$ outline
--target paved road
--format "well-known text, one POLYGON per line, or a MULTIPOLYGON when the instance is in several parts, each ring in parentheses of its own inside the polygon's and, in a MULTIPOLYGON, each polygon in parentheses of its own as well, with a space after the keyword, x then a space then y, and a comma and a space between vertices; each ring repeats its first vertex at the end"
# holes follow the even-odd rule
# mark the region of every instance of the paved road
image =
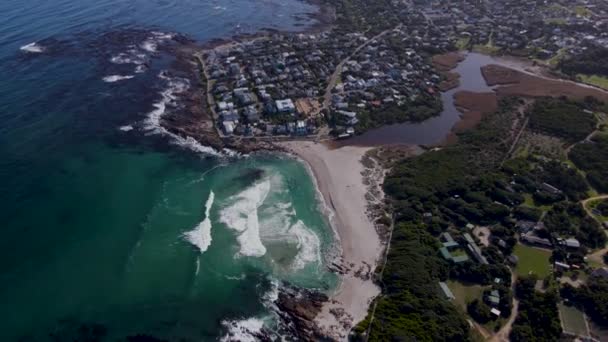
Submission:
POLYGON ((337 81, 341 74, 343 66, 347 62, 352 58, 359 52, 368 45, 374 41, 380 38, 386 34, 396 29, 400 29, 403 25, 401 23, 394 28, 388 29, 384 31, 369 39, 360 45, 349 55, 342 60, 337 66, 335 70, 332 74, 328 80, 328 84, 325 91, 322 106, 313 114, 317 114, 323 110, 329 108, 330 103, 331 99, 331 91, 336 85, 337 81))

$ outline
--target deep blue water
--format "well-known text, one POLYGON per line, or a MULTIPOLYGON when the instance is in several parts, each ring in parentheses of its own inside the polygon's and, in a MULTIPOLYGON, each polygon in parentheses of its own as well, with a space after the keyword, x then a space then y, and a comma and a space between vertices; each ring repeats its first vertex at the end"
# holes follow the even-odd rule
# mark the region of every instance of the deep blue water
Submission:
MULTIPOLYGON (((295 253, 284 246, 268 247, 268 254, 262 259, 239 258, 231 264, 226 262, 239 252, 228 229, 215 237, 213 244, 204 258, 179 235, 197 225, 205 215, 204 205, 212 190, 216 193, 216 208, 229 203, 232 196, 252 186, 245 176, 255 169, 282 180, 304 197, 291 200, 300 220, 323 240, 324 221, 317 215, 311 182, 297 163, 270 157, 236 161, 221 160, 176 145, 175 140, 151 128, 150 114, 162 98, 160 93, 183 85, 184 81, 170 73, 174 58, 162 48, 174 45, 175 37, 191 39, 199 43, 265 28, 297 30, 312 23, 305 14, 314 12, 316 7, 294 0, 234 0, 230 1, 184 0, 2 0, 0 10, 0 236, 0 341, 27 340, 85 340, 84 336, 105 336, 114 342, 130 334, 144 333, 172 340, 214 340, 226 332, 224 320, 241 320, 265 314, 263 298, 272 286, 269 276, 313 287, 329 287, 331 282, 315 271, 315 277, 300 277, 285 271, 287 266, 273 263, 275 257, 285 261, 295 253), (133 78, 107 83, 116 75, 133 78), (297 181, 289 178, 289 174, 301 174, 297 181), (225 172, 214 171, 227 165, 225 172)), ((209 213, 216 221, 219 210, 209 213)))

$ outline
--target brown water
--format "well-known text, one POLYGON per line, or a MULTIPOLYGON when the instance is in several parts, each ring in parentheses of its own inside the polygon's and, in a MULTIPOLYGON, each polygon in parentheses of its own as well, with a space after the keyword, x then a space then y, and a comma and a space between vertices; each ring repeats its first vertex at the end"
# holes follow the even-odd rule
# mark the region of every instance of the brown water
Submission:
POLYGON ((451 131, 452 127, 461 119, 461 114, 454 105, 454 94, 459 91, 489 92, 493 89, 487 85, 481 73, 481 67, 491 64, 505 64, 504 60, 472 52, 467 54, 465 59, 453 70, 460 75, 460 85, 456 88, 442 93, 441 96, 444 108, 440 115, 419 123, 406 123, 390 125, 371 130, 361 135, 348 139, 344 143, 350 145, 370 146, 406 144, 433 145, 442 142, 451 131))

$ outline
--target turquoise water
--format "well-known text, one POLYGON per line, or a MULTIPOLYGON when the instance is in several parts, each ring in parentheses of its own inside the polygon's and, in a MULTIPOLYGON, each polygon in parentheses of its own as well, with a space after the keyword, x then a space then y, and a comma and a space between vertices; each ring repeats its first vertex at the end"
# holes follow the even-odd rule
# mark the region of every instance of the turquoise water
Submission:
POLYGON ((287 284, 330 291, 336 284, 336 276, 325 271, 324 260, 335 239, 321 210, 312 181, 303 165, 290 158, 273 155, 233 158, 208 155, 208 150, 187 140, 177 140, 157 126, 157 116, 180 107, 171 96, 193 85, 171 69, 172 56, 149 46, 172 45, 171 38, 159 38, 159 32, 173 36, 184 34, 201 42, 245 30, 252 31, 264 27, 293 29, 311 22, 293 19, 293 15, 315 11, 313 7, 296 1, 280 2, 243 0, 225 1, 18 1, 8 0, 0 3, 4 19, 0 24, 0 168, 0 230, 0 341, 60 340, 120 341, 131 335, 144 334, 173 341, 211 341, 221 339, 231 330, 245 340, 251 337, 237 327, 276 329, 272 301, 278 287, 287 284), (109 83, 108 75, 126 75, 133 77, 109 83), (131 58, 127 63, 111 62, 118 56, 131 58))

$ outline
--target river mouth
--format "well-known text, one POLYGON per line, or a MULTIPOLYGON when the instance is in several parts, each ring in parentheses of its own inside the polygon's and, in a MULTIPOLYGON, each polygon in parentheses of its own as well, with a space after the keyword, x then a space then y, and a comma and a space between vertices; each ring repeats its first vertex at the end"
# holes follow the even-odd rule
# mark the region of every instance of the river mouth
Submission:
POLYGON ((419 123, 413 123, 409 122, 385 126, 371 130, 360 135, 344 141, 344 145, 366 146, 403 145, 438 145, 445 141, 451 134, 453 129, 462 118, 462 113, 455 104, 455 94, 464 91, 479 93, 493 92, 493 88, 488 86, 481 72, 482 66, 493 64, 510 64, 514 62, 477 53, 471 52, 466 54, 465 58, 451 71, 460 74, 460 85, 441 94, 443 109, 439 115, 419 123))

